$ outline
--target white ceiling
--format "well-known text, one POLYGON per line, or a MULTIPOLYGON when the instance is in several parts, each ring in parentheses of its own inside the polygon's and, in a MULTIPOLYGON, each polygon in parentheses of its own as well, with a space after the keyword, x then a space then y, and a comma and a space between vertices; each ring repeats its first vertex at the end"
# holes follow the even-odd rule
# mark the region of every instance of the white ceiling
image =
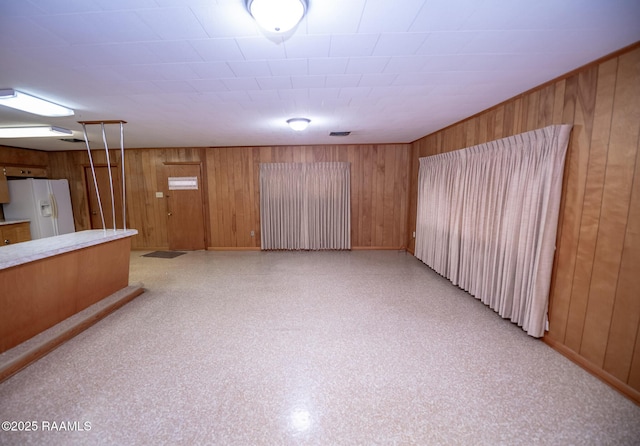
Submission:
MULTIPOLYGON (((0 88, 15 88, 76 109, 76 115, 68 118, 45 118, 0 107, 0 126, 48 124, 72 129, 76 138, 83 138, 79 120, 125 120, 126 147, 224 146, 411 142, 596 59, 640 40, 640 0, 309 0, 308 14, 295 30, 278 39, 261 32, 245 9, 245 0, 0 0, 0 88), (299 134, 287 128, 286 119, 305 116, 312 121, 308 130, 299 134), (339 138, 329 136, 330 131, 352 131, 351 136, 339 138)), ((84 149, 84 145, 49 138, 1 139, 1 145, 48 150, 84 149)), ((102 147, 97 125, 89 133, 93 149, 102 147)), ((114 136, 109 145, 118 146, 120 141, 114 136)))

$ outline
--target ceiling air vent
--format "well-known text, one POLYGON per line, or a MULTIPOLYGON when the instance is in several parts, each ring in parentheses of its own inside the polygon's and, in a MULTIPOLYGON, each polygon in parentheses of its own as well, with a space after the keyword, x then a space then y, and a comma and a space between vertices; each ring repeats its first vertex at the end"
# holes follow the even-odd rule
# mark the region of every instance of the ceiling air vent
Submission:
POLYGON ((330 132, 330 136, 334 136, 341 137, 349 136, 351 132, 347 131, 342 131, 344 132, 330 132))
POLYGON ((84 142, 84 140, 83 139, 73 138, 64 138, 59 140, 66 142, 75 143, 84 142))

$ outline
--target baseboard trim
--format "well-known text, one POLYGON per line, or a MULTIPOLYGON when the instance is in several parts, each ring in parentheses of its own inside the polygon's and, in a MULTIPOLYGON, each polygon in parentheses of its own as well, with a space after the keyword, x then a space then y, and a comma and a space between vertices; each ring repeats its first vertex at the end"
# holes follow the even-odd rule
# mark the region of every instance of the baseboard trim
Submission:
POLYGON ((259 251, 262 249, 259 247, 209 247, 206 249, 213 251, 259 251))
POLYGON ((165 246, 165 247, 133 247, 132 246, 131 251, 167 251, 170 249, 169 248, 165 246))
POLYGON ((358 250, 387 250, 402 251, 406 251, 406 247, 401 246, 397 247, 379 246, 352 246, 351 250, 355 251, 358 250))
POLYGON ((0 382, 2 382, 55 349, 56 348, 123 306, 144 292, 142 285, 133 285, 125 288, 111 295, 82 311, 76 314, 0 355, 0 382))
MULTIPOLYGON (((387 247, 389 246, 352 246, 351 250, 384 250, 407 251, 407 248, 403 246, 387 247)), ((211 247, 211 246, 206 249, 212 251, 259 251, 262 249, 259 247, 211 247)), ((130 250, 135 251, 165 251, 169 249, 166 247, 137 247, 130 250)))
POLYGON ((636 390, 609 373, 590 362, 586 359, 564 345, 546 336, 542 338, 543 342, 587 371, 611 386, 619 392, 630 399, 637 404, 640 405, 640 391, 636 390))

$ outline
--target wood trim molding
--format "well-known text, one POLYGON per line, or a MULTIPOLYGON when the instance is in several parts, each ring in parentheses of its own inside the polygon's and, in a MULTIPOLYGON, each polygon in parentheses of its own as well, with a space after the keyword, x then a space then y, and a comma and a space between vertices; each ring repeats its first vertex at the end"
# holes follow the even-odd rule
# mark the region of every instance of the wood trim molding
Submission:
POLYGON ((546 336, 541 339, 547 345, 567 358, 593 375, 611 386, 640 406, 640 392, 636 390, 587 360, 575 352, 564 345, 546 336))
POLYGON ((402 246, 387 247, 383 246, 352 246, 351 250, 353 251, 366 250, 386 250, 403 251, 407 251, 406 247, 402 246))
POLYGON ((217 251, 261 251, 261 247, 213 247, 209 246, 206 250, 217 251))
POLYGON ((200 165, 202 168, 202 161, 196 161, 178 162, 174 162, 166 161, 161 164, 166 165, 200 165))

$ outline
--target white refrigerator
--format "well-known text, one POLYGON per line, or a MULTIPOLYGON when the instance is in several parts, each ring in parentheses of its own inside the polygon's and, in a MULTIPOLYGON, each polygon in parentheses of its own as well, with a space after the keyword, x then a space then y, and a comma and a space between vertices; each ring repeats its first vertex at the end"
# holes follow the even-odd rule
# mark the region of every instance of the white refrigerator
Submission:
POLYGON ((22 219, 30 220, 31 239, 37 239, 75 232, 69 185, 66 179, 53 180, 43 179, 21 179, 8 181, 10 202, 3 205, 5 219, 9 220, 22 219))

